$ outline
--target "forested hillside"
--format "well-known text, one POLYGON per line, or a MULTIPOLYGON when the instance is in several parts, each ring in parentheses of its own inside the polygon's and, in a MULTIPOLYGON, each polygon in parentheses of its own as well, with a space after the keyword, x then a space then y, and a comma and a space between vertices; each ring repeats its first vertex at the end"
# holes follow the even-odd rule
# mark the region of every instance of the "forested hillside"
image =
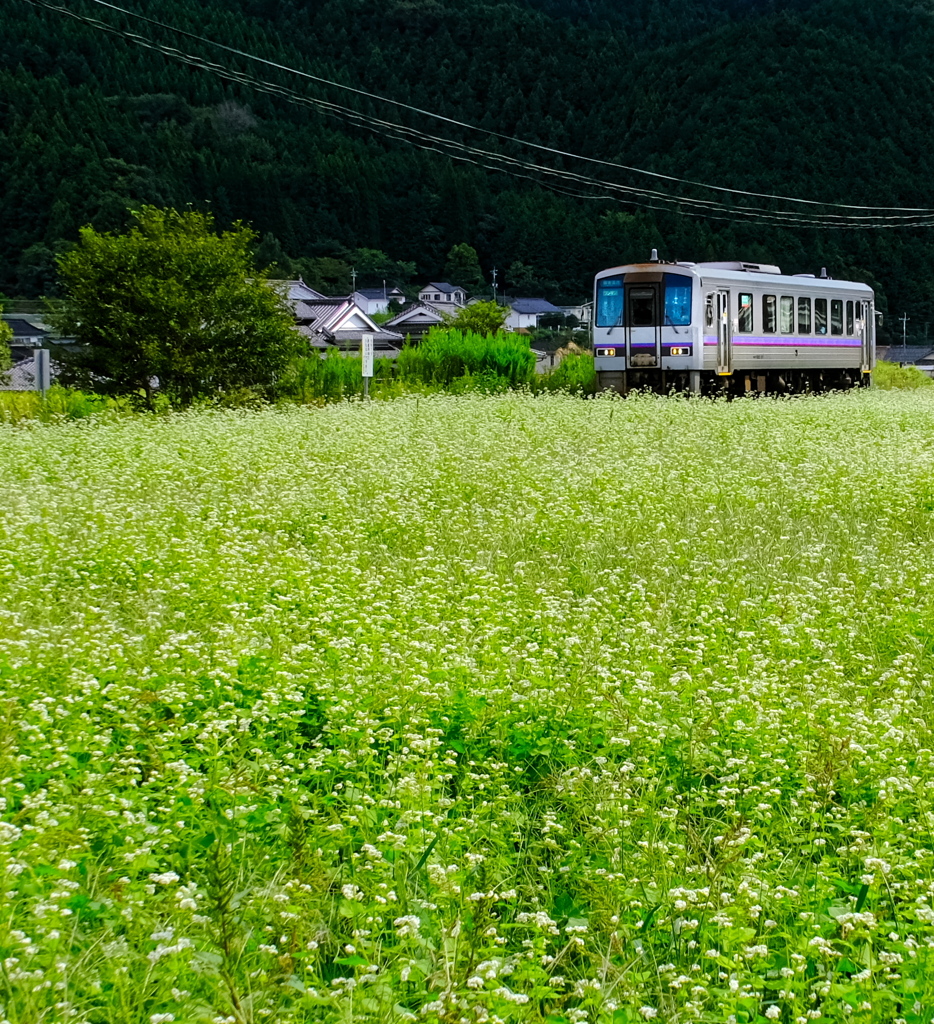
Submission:
MULTIPOLYGON (((18 0, 7 0, 0 12, 0 240, 0 291, 26 297, 55 291, 52 253, 75 238, 80 224, 120 228, 129 207, 142 202, 211 208, 222 225, 242 217, 264 237, 260 256, 333 288, 348 287, 347 268, 367 248, 416 265, 418 277, 441 274, 449 248, 464 241, 476 247, 487 278, 494 264, 511 290, 569 300, 586 296, 595 269, 645 255, 655 245, 665 258, 765 260, 794 273, 820 271, 869 280, 893 314, 907 310, 918 330, 934 317, 934 248, 927 229, 840 231, 690 217, 680 208, 648 209, 606 199, 586 199, 416 147, 182 63, 74 18, 18 0)), ((155 15, 165 23, 296 68, 494 131, 562 150, 721 186, 830 202, 919 207, 932 206, 934 15, 928 5, 904 0, 801 0, 780 5, 749 0, 458 0, 212 0, 163 0, 155 15)), ((518 155, 518 146, 287 74, 83 0, 60 0, 67 9, 324 100, 452 138, 518 155)), ((695 195, 697 190, 554 156, 559 166, 677 195, 695 195)), ((152 6, 128 0, 133 9, 154 16, 152 6)))

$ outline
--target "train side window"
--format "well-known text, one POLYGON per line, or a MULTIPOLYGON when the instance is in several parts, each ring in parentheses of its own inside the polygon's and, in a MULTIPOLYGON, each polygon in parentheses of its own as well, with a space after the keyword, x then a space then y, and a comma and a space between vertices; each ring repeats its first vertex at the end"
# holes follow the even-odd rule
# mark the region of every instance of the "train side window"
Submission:
POLYGON ((854 335, 855 331, 854 308, 854 304, 852 300, 846 302, 846 334, 850 336, 854 335))
POLYGON ((818 335, 827 335, 827 300, 822 298, 814 300, 814 311, 815 333, 818 335))
POLYGON ((831 300, 831 315, 830 319, 831 325, 831 334, 837 336, 842 335, 844 327, 843 310, 843 300, 831 300))
POLYGON ((777 328, 777 305, 776 296, 772 295, 764 295, 762 303, 762 315, 763 313, 762 328, 763 332, 774 334, 777 328))
POLYGON ((794 298, 790 296, 782 296, 780 300, 780 322, 779 327, 781 335, 788 335, 794 333, 794 298))
POLYGON ((807 297, 798 297, 798 334, 811 334, 811 300, 807 297))
POLYGON ((739 300, 738 323, 738 332, 749 333, 753 332, 753 296, 749 293, 739 293, 739 300))

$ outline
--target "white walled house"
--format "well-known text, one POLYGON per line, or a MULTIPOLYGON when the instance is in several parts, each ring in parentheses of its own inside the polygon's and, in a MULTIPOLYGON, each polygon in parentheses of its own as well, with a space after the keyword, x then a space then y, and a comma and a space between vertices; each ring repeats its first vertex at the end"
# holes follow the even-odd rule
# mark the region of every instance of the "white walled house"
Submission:
POLYGON ((536 329, 539 325, 539 319, 542 315, 551 314, 563 315, 564 311, 561 307, 557 307, 547 300, 542 298, 518 298, 509 302, 510 313, 506 320, 504 325, 507 330, 536 329))
POLYGON ((422 288, 419 293, 419 301, 437 306, 441 304, 442 308, 450 306, 461 308, 466 304, 467 297, 464 289, 446 282, 431 282, 422 288))
POLYGON ((375 314, 381 314, 389 312, 391 303, 403 304, 406 300, 403 292, 397 288, 362 288, 354 291, 352 296, 360 308, 369 315, 375 314))

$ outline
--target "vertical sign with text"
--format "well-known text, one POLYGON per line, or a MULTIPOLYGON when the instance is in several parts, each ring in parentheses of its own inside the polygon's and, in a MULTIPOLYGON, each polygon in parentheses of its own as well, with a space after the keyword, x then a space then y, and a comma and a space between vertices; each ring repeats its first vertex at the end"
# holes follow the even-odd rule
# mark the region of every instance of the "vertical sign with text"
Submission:
POLYGON ((371 333, 363 333, 361 343, 362 374, 364 387, 364 395, 368 398, 369 386, 369 381, 373 375, 374 351, 374 335, 371 333))

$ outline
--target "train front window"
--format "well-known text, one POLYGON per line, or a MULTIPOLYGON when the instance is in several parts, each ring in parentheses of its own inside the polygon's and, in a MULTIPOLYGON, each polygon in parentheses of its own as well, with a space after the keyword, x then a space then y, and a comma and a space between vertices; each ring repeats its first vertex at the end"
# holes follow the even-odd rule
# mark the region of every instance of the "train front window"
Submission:
POLYGON ((815 299, 814 306, 815 334, 820 335, 827 335, 827 299, 815 299))
POLYGON ((629 293, 629 323, 631 327, 648 327, 655 326, 655 290, 648 288, 644 289, 632 288, 629 293))
POLYGON ((810 334, 811 330, 811 300, 807 297, 798 297, 798 334, 810 334))
POLYGON ((692 288, 692 278, 674 274, 664 274, 665 300, 664 325, 669 326, 688 326, 691 322, 692 288))
POLYGON ((776 296, 772 295, 764 295, 762 305, 763 318, 762 327, 763 333, 768 333, 775 334, 777 325, 777 315, 776 296))
POLYGON ((831 300, 831 315, 830 319, 831 327, 831 334, 838 336, 843 334, 843 300, 831 300))
POLYGON ((794 333, 794 298, 790 296, 782 296, 780 300, 780 334, 787 335, 794 333))
POLYGON ((623 281, 621 277, 605 278, 599 281, 597 287, 597 312, 596 327, 609 327, 620 326, 623 321, 623 310, 624 298, 623 281))
POLYGON ((753 329, 753 298, 752 294, 746 293, 740 293, 739 298, 738 327, 738 331, 744 333, 751 333, 753 329))

